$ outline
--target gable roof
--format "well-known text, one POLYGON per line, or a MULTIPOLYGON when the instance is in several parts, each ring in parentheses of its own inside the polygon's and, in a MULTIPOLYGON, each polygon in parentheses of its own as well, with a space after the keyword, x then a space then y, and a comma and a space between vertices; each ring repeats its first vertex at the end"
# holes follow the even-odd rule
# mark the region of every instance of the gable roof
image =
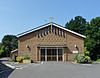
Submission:
POLYGON ((68 29, 62 26, 55 23, 51 22, 49 23, 48 23, 38 27, 27 31, 19 34, 17 36, 18 38, 25 35, 35 31, 41 29, 50 25, 51 25, 51 24, 52 23, 52 24, 53 25, 64 30, 74 34, 83 38, 85 38, 87 37, 78 33, 68 29))

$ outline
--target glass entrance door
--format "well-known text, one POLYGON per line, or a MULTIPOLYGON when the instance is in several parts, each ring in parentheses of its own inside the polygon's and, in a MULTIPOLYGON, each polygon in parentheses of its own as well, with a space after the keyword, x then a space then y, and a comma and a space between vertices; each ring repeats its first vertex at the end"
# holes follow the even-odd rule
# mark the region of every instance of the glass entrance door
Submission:
POLYGON ((62 61, 63 59, 63 50, 62 49, 58 49, 58 61, 62 61))
POLYGON ((41 54, 40 52, 41 57, 40 55, 41 59, 40 57, 41 61, 45 61, 45 49, 43 49, 45 48, 41 49, 41 54))
POLYGON ((57 53, 56 49, 47 49, 47 61, 57 61, 57 53))
POLYGON ((43 61, 63 61, 63 48, 51 48, 45 47, 47 48, 41 48, 40 51, 40 60, 43 61))

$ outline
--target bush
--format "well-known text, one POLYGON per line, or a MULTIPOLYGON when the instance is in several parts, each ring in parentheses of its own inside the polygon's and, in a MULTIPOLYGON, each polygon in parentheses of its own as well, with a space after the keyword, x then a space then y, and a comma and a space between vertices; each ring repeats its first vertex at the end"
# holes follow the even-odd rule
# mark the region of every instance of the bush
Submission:
POLYGON ((86 56, 90 56, 90 52, 88 51, 86 52, 84 52, 85 57, 86 56))
POLYGON ((84 63, 91 63, 91 60, 89 56, 85 56, 84 59, 84 63))
POLYGON ((90 52, 85 48, 84 49, 84 55, 86 56, 90 56, 90 52))
POLYGON ((77 62, 79 63, 84 62, 84 55, 82 54, 78 54, 76 57, 77 62))
POLYGON ((22 56, 25 58, 22 59, 27 60, 25 59, 30 59, 30 57, 28 53, 26 53, 22 56))
POLYGON ((95 61, 100 62, 100 58, 95 61))
POLYGON ((76 57, 77 62, 80 63, 91 63, 91 60, 89 56, 85 56, 82 54, 78 54, 76 57))
POLYGON ((29 54, 30 53, 26 53, 22 56, 17 56, 16 59, 17 62, 23 62, 23 60, 25 60, 30 59, 29 54))
POLYGON ((16 59, 17 62, 22 62, 23 61, 23 57, 21 56, 17 56, 16 59))

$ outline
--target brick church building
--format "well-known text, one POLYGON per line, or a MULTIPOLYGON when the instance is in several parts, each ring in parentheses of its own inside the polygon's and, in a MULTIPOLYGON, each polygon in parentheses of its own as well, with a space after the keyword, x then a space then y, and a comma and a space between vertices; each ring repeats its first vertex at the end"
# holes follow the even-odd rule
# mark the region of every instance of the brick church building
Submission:
POLYGON ((74 60, 75 57, 77 53, 83 53, 84 51, 84 42, 85 36, 84 36, 80 34, 65 28, 62 26, 52 22, 45 24, 36 28, 30 30, 17 35, 18 39, 18 49, 16 49, 18 55, 20 56, 24 54, 26 52, 30 54, 30 56, 31 60, 36 61, 70 61, 74 60))

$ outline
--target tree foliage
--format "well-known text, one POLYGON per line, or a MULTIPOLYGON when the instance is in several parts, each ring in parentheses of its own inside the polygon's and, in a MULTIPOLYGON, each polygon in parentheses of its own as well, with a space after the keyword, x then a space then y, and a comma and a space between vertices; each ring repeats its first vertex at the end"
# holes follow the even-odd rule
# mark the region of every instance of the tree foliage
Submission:
POLYGON ((93 60, 95 60, 99 58, 100 58, 100 17, 95 17, 97 18, 94 18, 90 21, 88 27, 87 25, 86 36, 87 36, 86 40, 85 45, 90 52, 90 55, 93 60))
POLYGON ((3 56, 4 52, 4 45, 3 47, 2 43, 0 43, 0 56, 3 56))
POLYGON ((86 35, 85 44, 86 49, 90 52, 89 54, 92 60, 98 60, 96 59, 100 58, 100 17, 97 17, 90 20, 90 22, 87 22, 86 19, 80 16, 76 16, 75 19, 72 19, 68 22, 67 22, 65 27, 69 29, 84 35, 86 35))
POLYGON ((81 34, 85 34, 86 26, 87 22, 86 19, 81 16, 77 16, 73 19, 72 19, 68 22, 67 22, 65 26, 66 28, 74 31, 81 34))
POLYGON ((2 40, 2 44, 0 48, 0 50, 1 56, 6 57, 10 56, 10 52, 15 49, 19 47, 18 46, 17 37, 13 35, 5 35, 3 39, 2 40))

